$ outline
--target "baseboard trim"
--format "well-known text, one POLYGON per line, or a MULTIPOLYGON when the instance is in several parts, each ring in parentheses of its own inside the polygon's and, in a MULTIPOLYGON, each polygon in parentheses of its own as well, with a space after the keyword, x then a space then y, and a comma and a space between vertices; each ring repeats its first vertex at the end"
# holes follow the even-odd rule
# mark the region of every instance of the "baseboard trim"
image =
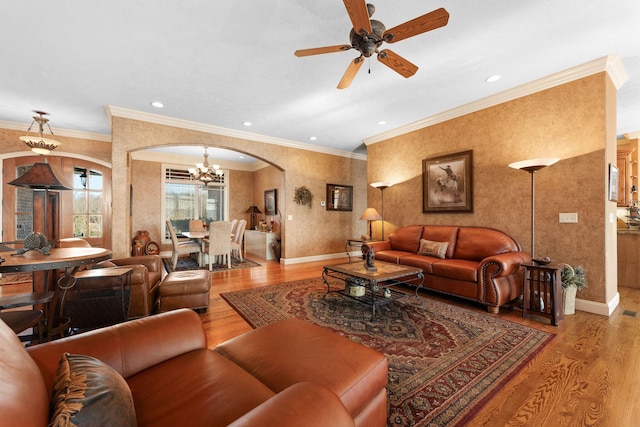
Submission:
MULTIPOLYGON (((293 264, 321 261, 334 259, 341 258, 345 258, 348 254, 345 252, 338 252, 340 253, 318 255, 316 256, 303 257, 293 258, 281 258, 281 263, 286 264, 284 265, 293 264)), ((360 256, 363 254, 359 251, 349 252, 353 260, 353 256, 360 256)))
POLYGON ((580 299, 576 299, 575 309, 578 310, 605 316, 610 317, 615 310, 618 306, 620 302, 620 296, 617 291, 615 295, 608 303, 604 303, 596 302, 588 300, 580 299))

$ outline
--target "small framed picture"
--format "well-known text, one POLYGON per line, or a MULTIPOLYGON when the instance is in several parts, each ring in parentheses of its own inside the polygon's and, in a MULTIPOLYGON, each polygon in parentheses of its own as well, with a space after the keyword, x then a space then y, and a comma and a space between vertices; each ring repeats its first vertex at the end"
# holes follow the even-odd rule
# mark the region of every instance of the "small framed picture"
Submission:
POLYGON ((473 187, 472 150, 425 159, 423 159, 423 212, 473 212, 473 187))
POLYGON ((265 215, 270 216, 277 215, 277 191, 276 188, 264 191, 264 205, 265 215))
POLYGON ((326 191, 326 196, 327 200, 326 207, 326 211, 352 211, 353 203, 353 186, 347 185, 327 184, 326 191))
POLYGON ((617 167, 611 163, 609 165, 609 183, 608 200, 617 202, 619 197, 619 171, 617 167))

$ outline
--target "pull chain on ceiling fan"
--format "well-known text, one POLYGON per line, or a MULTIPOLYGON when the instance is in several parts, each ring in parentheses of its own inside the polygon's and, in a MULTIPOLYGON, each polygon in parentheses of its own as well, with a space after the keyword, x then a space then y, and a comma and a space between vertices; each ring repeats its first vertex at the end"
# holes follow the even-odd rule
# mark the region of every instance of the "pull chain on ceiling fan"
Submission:
POLYGON ((372 4, 368 4, 363 0, 343 0, 353 26, 350 33, 350 45, 346 44, 298 50, 294 54, 299 57, 344 51, 354 49, 360 51, 360 56, 351 61, 337 87, 341 89, 349 87, 352 81, 362 65, 365 57, 369 59, 375 52, 379 61, 407 79, 417 72, 418 67, 404 58, 389 49, 378 50, 383 43, 393 43, 448 25, 449 13, 443 8, 441 8, 401 24, 388 30, 380 21, 370 19, 376 10, 372 4))

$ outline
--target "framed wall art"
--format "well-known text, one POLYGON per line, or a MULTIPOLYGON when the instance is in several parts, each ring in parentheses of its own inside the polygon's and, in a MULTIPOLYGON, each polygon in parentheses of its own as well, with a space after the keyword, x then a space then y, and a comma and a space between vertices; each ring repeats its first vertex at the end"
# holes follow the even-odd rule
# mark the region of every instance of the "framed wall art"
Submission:
POLYGON ((264 205, 265 215, 270 216, 277 215, 277 191, 276 188, 264 191, 264 205))
POLYGON ((327 184, 326 191, 326 197, 327 201, 326 206, 326 210, 331 211, 352 211, 353 203, 353 186, 347 185, 327 184))
POLYGON ((611 163, 609 165, 609 183, 608 200, 617 202, 619 197, 619 171, 617 167, 611 163))
POLYGON ((434 212, 473 212, 473 187, 472 150, 425 159, 423 159, 423 212, 427 213, 434 212))

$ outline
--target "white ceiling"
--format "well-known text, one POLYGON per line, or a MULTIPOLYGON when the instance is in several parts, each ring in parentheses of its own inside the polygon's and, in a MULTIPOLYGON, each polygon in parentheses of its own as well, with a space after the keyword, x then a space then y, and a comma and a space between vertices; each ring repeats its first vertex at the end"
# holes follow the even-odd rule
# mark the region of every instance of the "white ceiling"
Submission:
MULTIPOLYGON (((294 50, 349 43, 350 21, 341 0, 185 0, 159 0, 61 1, 32 0, 3 2, 0 41, 0 121, 30 124, 33 109, 49 112, 52 128, 110 135, 107 105, 258 134, 301 144, 313 144, 349 153, 366 154, 362 140, 607 55, 620 55, 630 78, 618 93, 618 134, 640 131, 640 44, 637 33, 640 20, 640 3, 636 0, 543 0, 529 1, 495 0, 475 1, 371 0, 376 7, 375 17, 389 28, 443 6, 450 14, 448 26, 386 46, 420 67, 416 75, 406 80, 373 58, 365 63, 348 90, 335 89, 349 62, 357 56, 356 50, 299 58, 293 55, 294 50), (484 83, 493 74, 503 75, 498 83, 484 83), (166 106, 158 110, 149 104, 159 100, 166 106), (242 121, 252 121, 253 127, 243 127, 242 121)), ((196 147, 193 154, 201 156, 202 147, 196 147)))

